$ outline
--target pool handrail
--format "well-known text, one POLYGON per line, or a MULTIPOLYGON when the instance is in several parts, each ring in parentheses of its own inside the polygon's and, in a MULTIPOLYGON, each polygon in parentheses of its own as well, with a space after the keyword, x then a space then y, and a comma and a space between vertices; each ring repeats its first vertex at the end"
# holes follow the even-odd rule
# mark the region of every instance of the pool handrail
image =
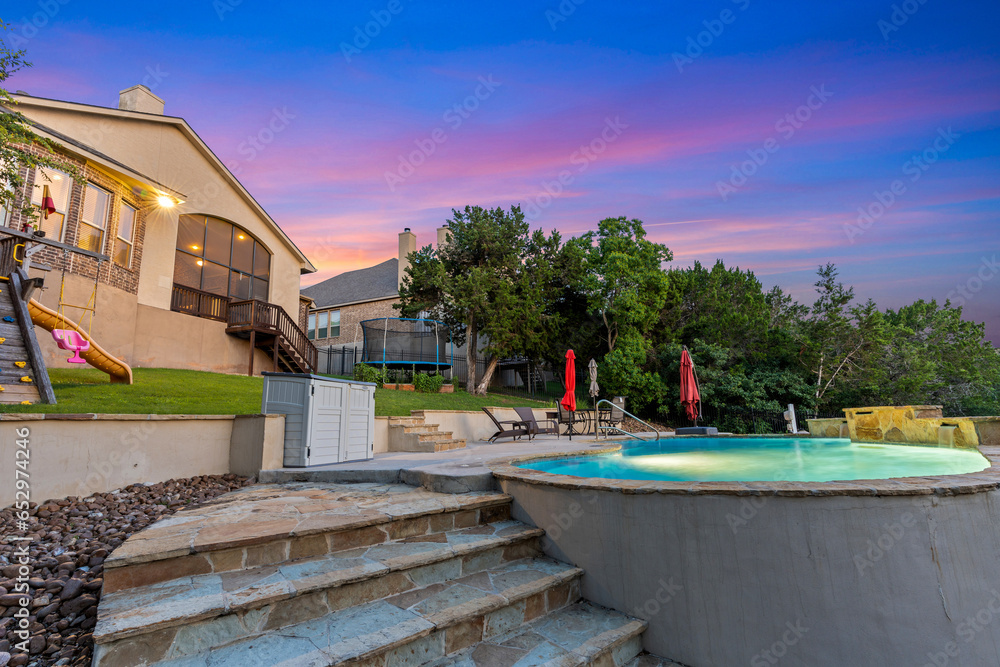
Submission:
POLYGON ((602 403, 607 403, 614 410, 618 410, 629 417, 646 426, 654 432, 656 436, 651 440, 658 440, 660 436, 659 430, 647 422, 637 417, 620 406, 606 399, 600 399, 595 406, 595 415, 597 422, 596 431, 599 436, 601 429, 608 431, 614 430, 626 435, 637 437, 640 439, 647 440, 641 434, 631 433, 612 425, 601 425, 600 418, 600 407, 602 403))

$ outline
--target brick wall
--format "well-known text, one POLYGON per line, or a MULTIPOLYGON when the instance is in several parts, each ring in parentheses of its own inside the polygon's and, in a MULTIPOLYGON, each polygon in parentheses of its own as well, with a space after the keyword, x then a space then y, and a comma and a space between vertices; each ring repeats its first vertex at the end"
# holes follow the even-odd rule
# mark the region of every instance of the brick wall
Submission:
POLYGON ((351 305, 333 309, 329 308, 315 309, 309 312, 320 312, 330 310, 340 310, 341 320, 339 337, 330 337, 313 341, 318 347, 333 345, 353 344, 357 338, 359 346, 363 338, 362 333, 358 324, 361 320, 388 317, 400 317, 399 311, 394 309, 392 305, 399 302, 398 298, 380 300, 351 305))
MULTIPOLYGON (((104 236, 102 253, 112 256, 123 202, 137 209, 134 226, 132 255, 129 268, 120 266, 113 261, 103 262, 100 268, 99 283, 113 286, 132 294, 137 294, 146 218, 143 202, 134 194, 131 187, 90 166, 84 160, 65 154, 58 154, 59 158, 76 166, 87 181, 110 193, 110 214, 104 236)), ((93 259, 72 253, 66 254, 60 249, 45 247, 33 256, 33 263, 50 265, 56 273, 65 270, 94 280, 98 270, 98 262, 93 259)), ((65 230, 63 241, 70 245, 78 245, 80 222, 86 187, 86 182, 74 182, 71 189, 70 199, 64 223, 65 230)), ((47 182, 36 170, 23 168, 22 175, 26 181, 25 189, 21 194, 22 199, 29 198, 34 185, 42 186, 47 182)), ((19 229, 26 221, 16 210, 11 217, 10 226, 19 229)), ((27 149, 37 155, 52 156, 40 146, 34 145, 27 149)))

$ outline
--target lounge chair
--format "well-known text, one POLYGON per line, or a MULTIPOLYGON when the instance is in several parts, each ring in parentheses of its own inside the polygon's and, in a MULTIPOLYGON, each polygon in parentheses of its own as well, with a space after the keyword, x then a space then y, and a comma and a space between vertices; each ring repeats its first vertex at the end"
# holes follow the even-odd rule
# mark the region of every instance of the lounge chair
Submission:
POLYGON ((611 431, 621 428, 621 424, 624 420, 624 397, 617 397, 612 400, 613 408, 602 407, 598 409, 597 418, 598 422, 597 433, 600 434, 603 428, 605 436, 611 431))
POLYGON ((490 418, 498 429, 487 441, 493 442, 497 439, 503 437, 511 437, 516 440, 523 436, 530 436, 529 425, 522 421, 514 420, 499 420, 492 414, 488 408, 484 407, 482 409, 490 418))
POLYGON ((516 407, 514 409, 520 419, 527 425, 529 432, 529 440, 536 435, 553 433, 559 436, 558 424, 553 420, 542 420, 547 426, 540 426, 531 408, 527 407, 516 407))

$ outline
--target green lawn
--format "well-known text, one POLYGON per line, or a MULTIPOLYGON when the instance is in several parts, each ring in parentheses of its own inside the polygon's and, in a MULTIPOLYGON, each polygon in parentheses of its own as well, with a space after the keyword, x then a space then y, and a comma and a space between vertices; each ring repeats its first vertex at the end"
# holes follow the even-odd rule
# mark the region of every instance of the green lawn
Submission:
MULTIPOLYGON (((133 369, 134 385, 109 384, 107 375, 94 369, 75 369, 53 368, 49 372, 58 403, 54 405, 0 405, 0 412, 23 413, 214 414, 257 414, 261 408, 262 378, 175 369, 133 369)), ((471 396, 462 391, 451 394, 429 394, 379 389, 376 393, 376 416, 408 416, 413 409, 478 410, 485 406, 542 406, 555 404, 493 394, 483 397, 471 396)))

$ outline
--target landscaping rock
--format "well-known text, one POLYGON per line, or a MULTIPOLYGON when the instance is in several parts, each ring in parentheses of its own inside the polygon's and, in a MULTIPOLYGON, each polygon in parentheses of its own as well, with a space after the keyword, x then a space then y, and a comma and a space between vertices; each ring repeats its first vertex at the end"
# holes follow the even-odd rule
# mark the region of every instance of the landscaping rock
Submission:
POLYGON ((246 485, 249 480, 233 475, 174 480, 150 485, 140 484, 83 498, 52 499, 28 509, 32 519, 26 531, 17 529, 13 508, 0 509, 0 535, 9 538, 31 537, 28 547, 31 570, 28 574, 29 592, 22 594, 14 592, 20 572, 14 551, 26 543, 9 539, 0 543, 0 667, 49 667, 58 666, 89 667, 92 660, 92 631, 96 624, 103 577, 103 564, 108 555, 128 537, 180 508, 190 507, 246 485), (13 614, 26 596, 29 600, 29 654, 18 649, 13 614))

